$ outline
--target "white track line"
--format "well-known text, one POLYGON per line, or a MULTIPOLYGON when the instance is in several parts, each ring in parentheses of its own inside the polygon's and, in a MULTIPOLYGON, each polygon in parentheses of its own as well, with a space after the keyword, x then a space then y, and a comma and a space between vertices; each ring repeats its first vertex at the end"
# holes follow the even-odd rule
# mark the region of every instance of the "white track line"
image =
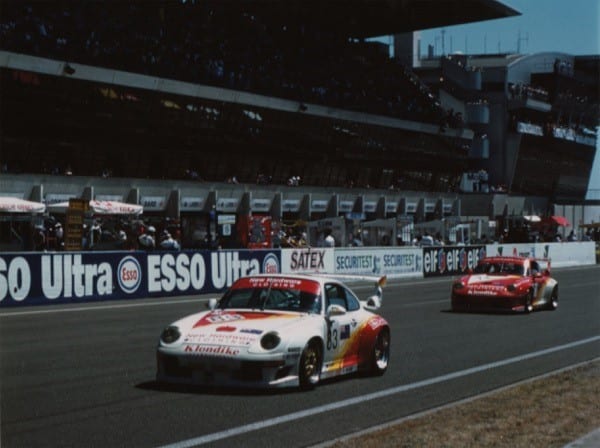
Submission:
POLYGON ((167 445, 160 448, 189 448, 209 443, 288 422, 293 421, 365 402, 382 398, 412 390, 448 381, 530 359, 577 347, 582 345, 600 341, 600 335, 554 347, 494 362, 447 374, 409 384, 399 386, 360 396, 328 404, 249 424, 167 445))
MULTIPOLYGON (((599 357, 594 359, 575 364, 533 377, 494 389, 453 402, 400 418, 396 420, 379 425, 315 445, 309 448, 328 448, 339 442, 343 442, 402 424, 408 421, 412 421, 423 417, 428 416, 440 411, 470 403, 483 398, 489 397, 525 384, 530 384, 537 381, 577 369, 577 368, 588 365, 592 363, 600 361, 599 357)), ((577 448, 574 446, 568 448, 577 448)))

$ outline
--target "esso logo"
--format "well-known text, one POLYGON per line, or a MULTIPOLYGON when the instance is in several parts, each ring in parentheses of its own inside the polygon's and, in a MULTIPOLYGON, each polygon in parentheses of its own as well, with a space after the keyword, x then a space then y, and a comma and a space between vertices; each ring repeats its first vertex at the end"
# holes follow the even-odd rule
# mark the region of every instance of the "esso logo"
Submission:
POLYGON ((263 273, 272 274, 279 273, 280 271, 279 261, 276 255, 271 253, 265 257, 265 258, 263 262, 263 273))
POLYGON ((141 283, 142 277, 142 272, 141 267, 137 259, 129 255, 121 260, 118 266, 118 282, 122 290, 126 293, 130 294, 136 291, 141 283))

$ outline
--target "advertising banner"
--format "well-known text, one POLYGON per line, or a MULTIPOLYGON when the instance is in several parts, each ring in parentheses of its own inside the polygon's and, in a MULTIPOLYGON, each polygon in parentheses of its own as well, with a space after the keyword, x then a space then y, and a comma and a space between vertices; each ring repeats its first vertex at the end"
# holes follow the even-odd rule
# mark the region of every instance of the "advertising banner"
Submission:
POLYGON ((414 277, 422 277, 422 250, 419 248, 409 248, 393 247, 391 248, 358 248, 336 249, 334 255, 334 273, 344 275, 386 275, 391 278, 414 277))
POLYGON ((311 273, 334 273, 334 248, 299 248, 297 249, 281 249, 281 267, 282 273, 288 274, 311 273))
POLYGON ((486 245, 473 245, 471 246, 457 246, 429 247, 423 248, 423 273, 425 277, 461 275, 472 269, 477 265, 478 261, 486 256, 486 245))
POLYGON ((595 243, 591 241, 589 242, 564 242, 505 244, 495 244, 487 245, 487 251, 488 255, 521 256, 532 257, 540 259, 551 260, 551 267, 563 267, 596 264, 595 251, 595 243))
POLYGON ((281 269, 281 255, 279 250, 226 251, 136 252, 13 253, 0 256, 0 307, 9 306, 80 302, 103 300, 204 294, 223 291, 240 277, 262 273, 278 273, 281 269))

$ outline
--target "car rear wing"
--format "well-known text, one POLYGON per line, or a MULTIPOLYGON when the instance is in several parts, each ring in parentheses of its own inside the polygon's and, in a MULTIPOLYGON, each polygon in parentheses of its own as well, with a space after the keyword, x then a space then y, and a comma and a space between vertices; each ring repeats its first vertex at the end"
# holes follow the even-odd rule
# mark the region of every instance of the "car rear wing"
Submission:
POLYGON ((549 273, 551 270, 551 258, 535 258, 536 261, 541 264, 541 262, 545 262, 546 264, 545 271, 546 269, 549 273))
POLYGON ((365 304, 365 308, 371 310, 376 310, 380 308, 382 304, 382 298, 383 292, 382 288, 387 284, 387 276, 382 276, 377 280, 376 285, 376 289, 375 294, 371 296, 366 300, 365 304))

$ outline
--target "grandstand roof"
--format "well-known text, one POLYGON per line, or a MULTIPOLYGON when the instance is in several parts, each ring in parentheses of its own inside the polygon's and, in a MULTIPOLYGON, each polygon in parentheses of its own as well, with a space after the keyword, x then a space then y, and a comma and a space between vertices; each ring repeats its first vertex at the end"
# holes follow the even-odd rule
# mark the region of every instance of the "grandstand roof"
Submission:
POLYGON ((300 20, 306 23, 312 23, 320 27, 331 29, 353 37, 371 37, 396 34, 445 26, 496 19, 520 15, 519 12, 499 1, 493 0, 284 0, 249 0, 244 3, 248 11, 254 10, 261 13, 261 17, 265 18, 265 13, 279 23, 288 23, 292 20, 300 20))

